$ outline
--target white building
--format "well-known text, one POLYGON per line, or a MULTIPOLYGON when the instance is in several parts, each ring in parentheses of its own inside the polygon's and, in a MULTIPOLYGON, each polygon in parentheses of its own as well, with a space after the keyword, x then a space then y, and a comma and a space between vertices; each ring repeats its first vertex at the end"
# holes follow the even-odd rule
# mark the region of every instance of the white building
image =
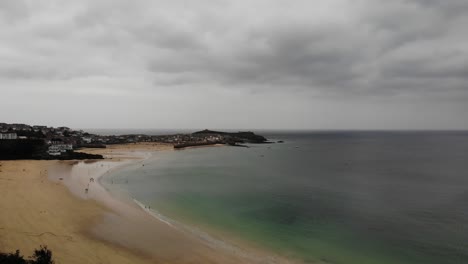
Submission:
POLYGON ((16 133, 0 133, 0 141, 1 139, 10 140, 16 140, 18 138, 16 133))
POLYGON ((82 137, 82 140, 86 143, 91 143, 92 142, 92 138, 90 137, 82 137))
POLYGON ((49 146, 48 150, 48 154, 54 156, 60 155, 68 150, 73 150, 73 148, 72 144, 56 144, 49 146))

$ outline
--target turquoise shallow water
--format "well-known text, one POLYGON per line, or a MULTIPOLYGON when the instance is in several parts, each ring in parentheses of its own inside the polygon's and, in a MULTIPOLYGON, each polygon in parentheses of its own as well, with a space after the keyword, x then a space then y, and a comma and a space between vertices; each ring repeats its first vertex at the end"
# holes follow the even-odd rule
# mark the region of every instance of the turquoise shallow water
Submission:
POLYGON ((103 182, 125 190, 132 196, 162 213, 181 222, 205 228, 210 232, 218 230, 237 238, 242 238, 286 256, 310 262, 320 260, 332 263, 449 263, 468 263, 468 133, 460 132, 317 132, 313 133, 277 133, 267 134, 270 138, 285 140, 285 144, 253 145, 249 148, 224 147, 191 149, 157 154, 154 158, 145 162, 145 166, 136 165, 105 177, 103 182))

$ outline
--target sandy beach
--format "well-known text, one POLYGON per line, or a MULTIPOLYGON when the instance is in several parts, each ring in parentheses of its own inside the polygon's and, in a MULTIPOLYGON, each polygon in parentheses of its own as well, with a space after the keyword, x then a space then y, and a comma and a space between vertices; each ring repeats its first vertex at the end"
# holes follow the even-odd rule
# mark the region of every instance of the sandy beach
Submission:
POLYGON ((28 257, 34 249, 46 244, 53 252, 56 263, 225 263, 270 262, 267 258, 253 261, 239 254, 215 248, 201 242, 199 238, 189 235, 151 216, 135 203, 126 202, 114 198, 98 182, 100 176, 132 162, 143 162, 145 158, 159 151, 173 151, 172 146, 149 143, 114 145, 104 149, 86 149, 80 151, 104 155, 106 159, 101 161, 0 161, 0 193, 3 194, 0 200, 0 251, 9 252, 19 249, 28 257))
POLYGON ((93 200, 83 200, 70 194, 68 188, 62 184, 48 180, 48 169, 57 165, 61 162, 51 161, 2 161, 0 169, 0 192, 2 196, 0 203, 0 251, 8 252, 20 249, 25 256, 31 255, 32 251, 40 245, 46 245, 52 250, 57 263, 148 263, 146 259, 109 243, 103 243, 90 237, 87 233, 87 228, 97 221, 108 209, 93 200))

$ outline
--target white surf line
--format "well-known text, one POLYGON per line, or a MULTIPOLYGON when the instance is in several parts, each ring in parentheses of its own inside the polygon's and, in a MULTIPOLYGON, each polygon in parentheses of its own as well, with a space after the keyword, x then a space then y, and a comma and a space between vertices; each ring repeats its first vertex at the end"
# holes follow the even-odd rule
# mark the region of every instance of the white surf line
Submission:
POLYGON ((148 213, 152 216, 156 218, 162 222, 174 228, 179 229, 175 225, 170 222, 174 220, 171 220, 161 214, 155 210, 148 209, 146 205, 145 205, 139 201, 133 198, 133 201, 142 209, 148 213))
POLYGON ((136 199, 132 197, 133 201, 143 210, 160 221, 179 231, 187 232, 199 238, 207 243, 208 246, 219 249, 223 249, 231 252, 235 254, 260 263, 278 263, 274 256, 269 256, 261 257, 252 253, 248 253, 240 248, 236 246, 230 244, 222 240, 214 238, 205 232, 193 227, 190 227, 175 220, 167 217, 163 215, 156 210, 150 208, 136 199))

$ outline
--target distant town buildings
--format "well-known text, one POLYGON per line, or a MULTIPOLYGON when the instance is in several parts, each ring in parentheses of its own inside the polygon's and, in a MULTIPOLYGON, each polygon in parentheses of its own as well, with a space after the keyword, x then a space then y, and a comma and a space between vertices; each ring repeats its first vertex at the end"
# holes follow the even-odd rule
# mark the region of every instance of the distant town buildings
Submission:
MULTIPOLYGON (((250 132, 242 132, 230 133, 205 130, 189 134, 155 135, 136 134, 120 135, 99 135, 87 133, 82 130, 74 130, 67 127, 59 127, 57 128, 37 125, 31 126, 24 124, 12 124, 0 123, 0 140, 17 140, 22 142, 27 141, 44 143, 42 152, 47 156, 69 156, 73 149, 90 147, 91 148, 104 148, 108 145, 115 144, 125 144, 141 142, 148 142, 172 144, 176 148, 180 148, 190 146, 195 146, 219 144, 225 144, 234 145, 245 142, 252 143, 262 143, 268 141, 263 137, 250 132)), ((0 144, 8 145, 10 143, 5 141, 0 144)))
POLYGON ((48 154, 52 156, 58 156, 65 152, 69 150, 73 150, 73 144, 68 143, 64 142, 64 140, 60 138, 53 138, 52 140, 51 138, 50 144, 48 150, 48 154))
POLYGON ((0 133, 0 140, 14 140, 18 139, 18 137, 16 133, 0 133))
POLYGON ((50 145, 48 149, 48 154, 52 156, 58 156, 64 153, 68 150, 73 150, 73 145, 69 144, 52 144, 54 145, 50 145))
POLYGON ((92 141, 93 141, 91 137, 83 137, 81 138, 83 142, 88 143, 92 143, 92 141))
POLYGON ((40 126, 37 125, 32 127, 33 129, 33 131, 38 132, 46 133, 47 131, 47 126, 40 126))

